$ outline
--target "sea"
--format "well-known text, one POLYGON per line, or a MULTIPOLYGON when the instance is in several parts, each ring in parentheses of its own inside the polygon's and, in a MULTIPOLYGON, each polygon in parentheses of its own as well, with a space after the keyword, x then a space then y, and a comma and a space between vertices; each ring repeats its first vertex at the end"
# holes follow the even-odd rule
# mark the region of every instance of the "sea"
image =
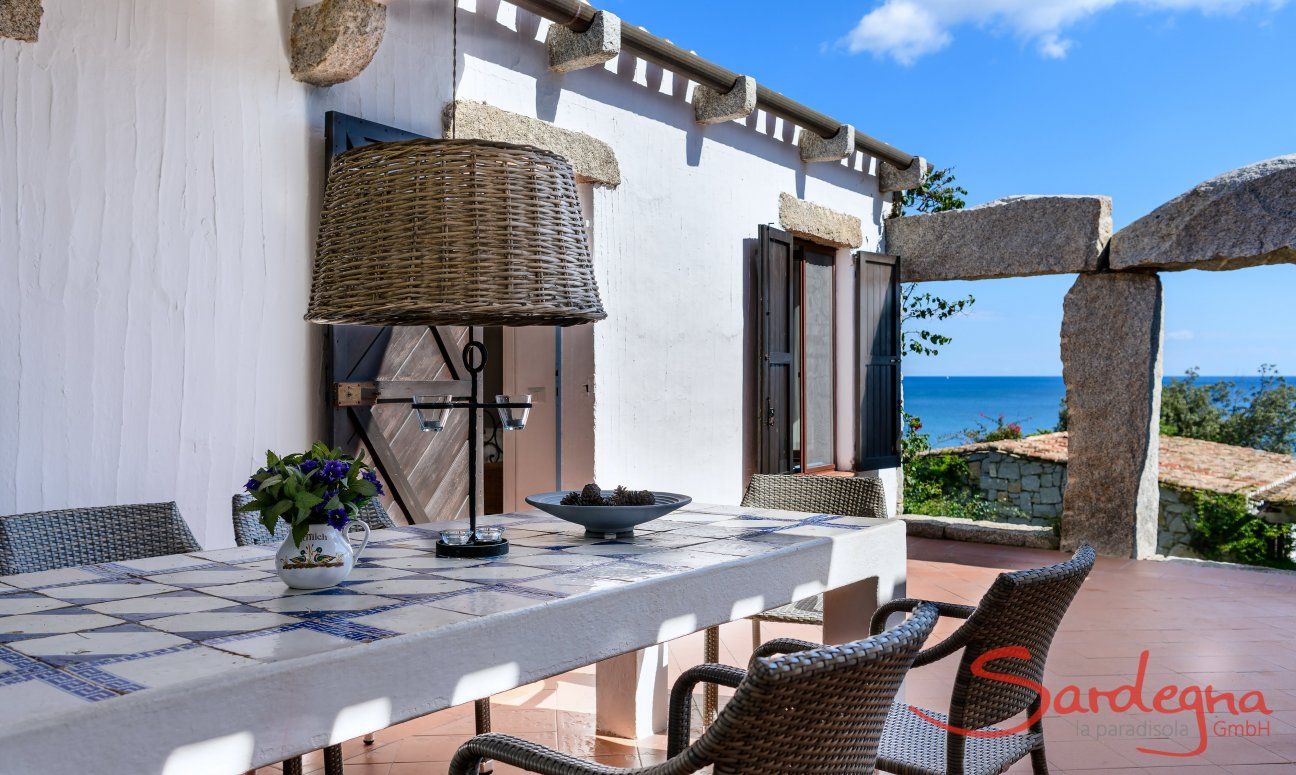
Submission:
MULTIPOLYGON (((949 447, 967 442, 963 432, 980 424, 993 428, 1001 415, 1005 423, 1018 422, 1026 434, 1054 429, 1065 389, 1062 377, 1046 376, 908 376, 903 379, 905 411, 922 419, 922 433, 928 434, 933 447, 949 447)), ((1231 380, 1246 391, 1259 384, 1256 376, 1225 377, 1203 375, 1198 378, 1198 385, 1231 380)), ((1182 377, 1166 377, 1166 383, 1182 377)))

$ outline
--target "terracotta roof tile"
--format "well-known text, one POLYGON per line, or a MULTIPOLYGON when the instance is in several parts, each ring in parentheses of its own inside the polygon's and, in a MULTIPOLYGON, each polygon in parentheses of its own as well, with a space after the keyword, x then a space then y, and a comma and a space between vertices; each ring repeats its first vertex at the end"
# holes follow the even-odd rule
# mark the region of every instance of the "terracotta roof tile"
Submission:
MULTIPOLYGON (((1166 485, 1226 493, 1249 491, 1261 495, 1264 500, 1296 503, 1296 458, 1254 449, 1194 439, 1161 435, 1159 481, 1166 485)), ((964 445, 938 452, 966 452, 989 450, 1052 462, 1065 463, 1067 459, 1067 433, 1061 432, 1011 440, 964 445)))

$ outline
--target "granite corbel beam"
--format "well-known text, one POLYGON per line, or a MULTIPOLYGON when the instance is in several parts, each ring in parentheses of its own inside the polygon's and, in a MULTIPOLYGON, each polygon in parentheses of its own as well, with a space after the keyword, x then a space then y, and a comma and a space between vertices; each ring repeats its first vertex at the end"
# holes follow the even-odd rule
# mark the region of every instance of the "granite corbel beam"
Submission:
POLYGON ((562 128, 536 118, 510 112, 485 103, 461 100, 446 105, 443 115, 443 122, 448 131, 453 116, 455 137, 459 139, 471 139, 529 145, 557 153, 569 161, 578 180, 608 187, 617 187, 621 180, 618 160, 610 145, 586 133, 562 128))
POLYGON ((1098 271, 1112 231, 1111 199, 1103 196, 1019 196, 1002 199, 968 209, 893 218, 885 221, 886 251, 900 256, 902 281, 968 280, 1098 271))
POLYGON ((1111 269, 1224 270, 1281 263, 1296 263, 1296 153, 1242 167, 1202 183, 1120 230, 1111 238, 1110 263, 1111 269))

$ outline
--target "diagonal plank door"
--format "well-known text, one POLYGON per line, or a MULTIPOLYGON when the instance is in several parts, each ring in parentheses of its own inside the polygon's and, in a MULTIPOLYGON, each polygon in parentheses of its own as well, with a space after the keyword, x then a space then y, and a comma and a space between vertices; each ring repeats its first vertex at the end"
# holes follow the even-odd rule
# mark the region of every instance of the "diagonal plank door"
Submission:
MULTIPOLYGON (((327 427, 331 443, 353 452, 365 447, 369 458, 377 463, 387 489, 385 504, 393 514, 413 523, 466 517, 468 506, 467 457, 467 413, 460 411, 451 412, 446 429, 440 432, 423 432, 413 410, 406 404, 382 404, 371 407, 337 407, 335 383, 383 380, 458 380, 458 357, 472 330, 466 327, 366 326, 328 325, 325 344, 325 390, 328 409, 327 427)), ((326 161, 330 166, 334 155, 371 143, 420 138, 416 134, 330 111, 326 116, 326 161)))

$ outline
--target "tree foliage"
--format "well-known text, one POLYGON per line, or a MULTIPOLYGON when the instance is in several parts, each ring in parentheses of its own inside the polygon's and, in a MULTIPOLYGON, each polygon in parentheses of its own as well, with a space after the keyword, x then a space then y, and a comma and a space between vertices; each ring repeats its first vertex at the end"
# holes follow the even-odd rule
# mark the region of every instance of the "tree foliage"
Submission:
POLYGON ((1205 559, 1288 568, 1292 568, 1292 529, 1290 525, 1269 523, 1252 512, 1246 496, 1240 493, 1222 493, 1194 490, 1190 494, 1196 516, 1192 545, 1205 559))
MULTIPOLYGON (((926 328, 931 323, 940 322, 965 312, 975 303, 975 298, 970 294, 964 298, 949 300, 929 292, 919 292, 916 282, 902 286, 902 320, 903 352, 918 355, 938 355, 940 348, 952 343, 951 338, 926 328)), ((957 184, 952 167, 932 171, 917 189, 904 192, 893 199, 891 218, 916 213, 922 214, 961 209, 966 206, 967 190, 957 184)))
MULTIPOLYGON (((1290 455, 1296 453, 1296 385, 1289 384, 1273 364, 1262 364, 1258 370, 1258 383, 1249 389, 1227 380, 1200 384, 1200 369, 1189 369, 1182 378, 1169 381, 1162 390, 1160 433, 1167 435, 1199 439, 1290 455)), ((1064 398, 1060 409, 1057 430, 1067 430, 1069 414, 1064 398)))
POLYGON ((1173 381, 1164 388, 1162 397, 1161 432, 1169 435, 1184 436, 1291 455, 1296 451, 1296 386, 1289 384, 1271 363, 1259 367, 1259 382, 1249 390, 1229 380, 1199 385, 1199 369, 1189 369, 1184 378, 1173 381))

